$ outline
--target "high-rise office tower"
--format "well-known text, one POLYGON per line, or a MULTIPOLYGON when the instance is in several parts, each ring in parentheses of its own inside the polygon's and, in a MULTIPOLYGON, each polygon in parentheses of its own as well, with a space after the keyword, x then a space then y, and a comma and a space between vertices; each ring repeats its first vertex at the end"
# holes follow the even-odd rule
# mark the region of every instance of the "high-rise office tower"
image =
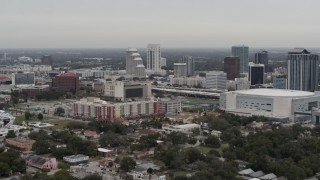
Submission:
POLYGON ((156 73, 161 71, 161 53, 160 44, 148 44, 147 49, 147 69, 154 71, 156 73))
POLYGON ((187 64, 185 63, 174 63, 174 77, 186 77, 187 75, 187 64))
POLYGON ((194 58, 191 56, 183 56, 181 60, 180 58, 180 63, 186 63, 187 69, 187 76, 193 76, 194 74, 195 67, 194 58))
POLYGON ((301 48, 295 48, 294 50, 288 53, 288 60, 287 67, 288 73, 287 88, 290 89, 294 90, 311 91, 313 92, 317 89, 318 83, 319 62, 318 55, 312 54, 305 49, 301 48))
POLYGON ((236 56, 240 58, 240 73, 248 72, 249 53, 249 47, 247 46, 241 45, 243 46, 232 46, 232 56, 236 56))
POLYGON ((229 56, 230 57, 225 57, 224 62, 224 71, 227 75, 227 80, 235 80, 235 78, 240 78, 240 59, 239 57, 229 56))
POLYGON ((255 53, 255 64, 264 64, 265 66, 266 73, 267 72, 269 72, 268 59, 268 51, 262 50, 258 51, 260 52, 255 53))
POLYGON ((131 75, 139 77, 144 77, 146 73, 145 72, 145 66, 143 65, 143 61, 137 49, 133 48, 128 48, 126 52, 126 73, 129 75, 131 75))
POLYGON ((249 66, 249 76, 248 80, 249 80, 251 85, 264 84, 264 77, 265 69, 264 64, 258 64, 250 63, 249 66))

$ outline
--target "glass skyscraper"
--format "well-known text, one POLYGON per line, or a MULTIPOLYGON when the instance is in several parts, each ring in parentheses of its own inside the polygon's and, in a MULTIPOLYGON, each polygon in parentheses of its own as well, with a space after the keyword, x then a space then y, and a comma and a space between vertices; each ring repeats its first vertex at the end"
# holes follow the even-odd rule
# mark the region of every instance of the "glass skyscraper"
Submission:
POLYGON ((249 47, 247 46, 241 45, 243 46, 232 46, 232 56, 236 56, 240 58, 240 73, 248 72, 249 53, 249 47))
POLYGON ((317 90, 318 82, 318 72, 319 64, 318 55, 312 54, 305 49, 301 48, 295 48, 294 50, 288 53, 288 63, 287 67, 288 71, 288 78, 287 85, 288 89, 296 90, 309 91, 313 92, 313 91, 317 90))

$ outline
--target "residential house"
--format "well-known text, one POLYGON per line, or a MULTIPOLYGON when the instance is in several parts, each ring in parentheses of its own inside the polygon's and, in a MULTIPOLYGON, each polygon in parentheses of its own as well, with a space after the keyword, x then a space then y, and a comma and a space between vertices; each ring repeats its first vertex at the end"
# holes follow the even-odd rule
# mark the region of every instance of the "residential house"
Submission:
POLYGON ((40 156, 35 155, 28 157, 26 160, 27 165, 40 169, 56 169, 57 167, 57 163, 56 158, 44 158, 40 156))

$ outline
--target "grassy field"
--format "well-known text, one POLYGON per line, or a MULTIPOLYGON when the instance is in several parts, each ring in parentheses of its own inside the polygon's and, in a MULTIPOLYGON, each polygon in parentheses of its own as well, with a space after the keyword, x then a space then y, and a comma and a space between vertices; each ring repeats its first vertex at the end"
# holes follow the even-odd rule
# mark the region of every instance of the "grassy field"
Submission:
POLYGON ((53 124, 55 126, 49 128, 56 129, 61 129, 65 128, 68 124, 68 123, 72 121, 66 119, 64 120, 59 119, 55 120, 51 120, 46 122, 53 124))
POLYGON ((198 104, 216 104, 220 101, 216 100, 202 99, 195 98, 187 98, 183 101, 187 103, 198 104))
POLYGON ((24 113, 23 115, 15 116, 17 118, 14 120, 14 124, 19 125, 21 125, 23 121, 28 122, 38 121, 37 120, 37 119, 26 120, 25 117, 24 113))

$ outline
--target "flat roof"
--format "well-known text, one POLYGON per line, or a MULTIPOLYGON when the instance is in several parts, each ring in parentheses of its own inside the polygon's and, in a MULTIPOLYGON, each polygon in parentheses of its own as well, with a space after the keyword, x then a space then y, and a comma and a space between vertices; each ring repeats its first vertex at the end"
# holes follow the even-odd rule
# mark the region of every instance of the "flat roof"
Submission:
POLYGON ((276 97, 298 97, 313 96, 316 94, 312 92, 302 91, 292 90, 276 89, 264 88, 260 88, 258 89, 251 89, 247 90, 233 91, 233 93, 247 95, 263 96, 276 97))

